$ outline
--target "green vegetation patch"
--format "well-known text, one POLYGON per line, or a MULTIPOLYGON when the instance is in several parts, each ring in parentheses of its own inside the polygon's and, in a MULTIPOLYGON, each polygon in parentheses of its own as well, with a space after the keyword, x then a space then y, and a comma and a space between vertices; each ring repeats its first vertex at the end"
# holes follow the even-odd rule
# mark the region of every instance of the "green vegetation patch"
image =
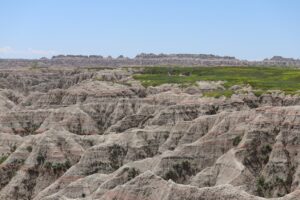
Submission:
POLYGON ((236 136, 233 140, 233 146, 238 146, 238 145, 241 141, 242 140, 241 136, 236 136))
MULTIPOLYGON (((280 90, 291 94, 295 94, 297 90, 300 90, 300 70, 291 68, 275 67, 146 67, 142 73, 134 75, 134 79, 141 81, 145 87, 152 86, 156 86, 168 83, 184 85, 191 85, 196 84, 197 81, 225 81, 224 87, 228 88, 234 85, 251 85, 254 89, 259 90, 256 95, 268 90, 280 90)), ((212 96, 217 96, 220 94, 206 94, 212 96)), ((224 95, 230 95, 227 90, 224 95)))
POLYGON ((0 159, 0 164, 1 164, 9 157, 7 156, 1 156, 0 159))
POLYGON ((71 164, 69 160, 67 160, 63 163, 58 163, 46 162, 44 166, 47 169, 51 169, 55 172, 54 173, 62 172, 60 171, 65 171, 71 167, 71 164))
POLYGON ((231 90, 215 90, 213 91, 204 92, 203 95, 203 96, 208 97, 220 98, 221 96, 230 97, 232 96, 234 92, 231 90))
POLYGON ((166 173, 162 176, 165 180, 169 180, 169 179, 173 180, 173 181, 178 183, 182 183, 188 180, 188 176, 189 177, 195 174, 195 169, 193 169, 191 163, 188 161, 181 161, 183 162, 172 165, 166 173))

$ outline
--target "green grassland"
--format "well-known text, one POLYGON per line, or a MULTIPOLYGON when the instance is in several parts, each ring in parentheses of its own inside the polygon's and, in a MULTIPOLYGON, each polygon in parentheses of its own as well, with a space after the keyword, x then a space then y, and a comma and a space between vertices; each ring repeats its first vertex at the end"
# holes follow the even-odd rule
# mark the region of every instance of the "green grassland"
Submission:
MULTIPOLYGON (((134 75, 134 79, 141 81, 144 86, 156 86, 167 83, 179 84, 183 86, 187 86, 192 85, 201 80, 208 81, 226 81, 224 85, 227 89, 228 88, 234 85, 251 85, 256 90, 258 95, 268 90, 280 90, 286 93, 295 94, 300 88, 300 70, 296 69, 279 67, 146 67, 141 74, 134 75)), ((206 95, 218 97, 221 93, 219 92, 215 94, 213 93, 206 95)), ((223 91, 224 96, 229 96, 232 94, 228 91, 223 91)))

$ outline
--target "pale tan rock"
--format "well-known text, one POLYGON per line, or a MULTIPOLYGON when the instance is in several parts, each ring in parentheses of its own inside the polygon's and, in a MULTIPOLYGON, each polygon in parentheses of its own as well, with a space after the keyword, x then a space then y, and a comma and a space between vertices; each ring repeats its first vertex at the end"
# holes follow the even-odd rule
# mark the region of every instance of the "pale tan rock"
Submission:
POLYGON ((32 70, 24 69, 0 71, 0 82, 4 89, 0 90, 0 200, 19 199, 49 200, 128 199, 212 199, 227 200, 231 199, 260 200, 271 198, 278 200, 298 200, 300 184, 300 96, 285 95, 275 91, 258 96, 254 95, 251 87, 239 89, 231 98, 204 98, 200 96, 204 90, 222 89, 223 82, 202 84, 186 88, 171 84, 145 88, 131 77, 138 69, 63 69, 51 68, 32 70))

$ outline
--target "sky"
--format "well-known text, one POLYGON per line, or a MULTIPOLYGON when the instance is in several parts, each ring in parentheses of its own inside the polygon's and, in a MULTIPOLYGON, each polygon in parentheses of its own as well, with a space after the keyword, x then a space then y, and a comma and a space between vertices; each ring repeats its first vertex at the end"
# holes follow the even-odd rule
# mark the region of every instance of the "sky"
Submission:
POLYGON ((259 60, 277 55, 288 57, 300 58, 300 0, 294 0, 0 0, 0 58, 32 58, 49 57, 59 54, 72 54, 113 56, 114 57, 121 55, 132 57, 139 53, 198 53, 234 56, 241 59, 259 60))

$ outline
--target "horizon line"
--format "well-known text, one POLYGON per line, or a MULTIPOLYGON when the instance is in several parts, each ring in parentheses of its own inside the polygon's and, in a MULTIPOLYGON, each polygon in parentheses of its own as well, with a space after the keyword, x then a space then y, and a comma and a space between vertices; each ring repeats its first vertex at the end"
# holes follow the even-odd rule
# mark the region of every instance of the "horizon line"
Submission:
POLYGON ((180 55, 202 55, 218 57, 223 58, 231 58, 242 61, 252 61, 250 62, 269 60, 273 58, 279 57, 285 59, 287 59, 300 60, 300 58, 290 57, 286 57, 278 55, 275 55, 261 59, 243 59, 233 56, 225 55, 221 55, 209 53, 148 53, 143 52, 139 53, 134 56, 127 56, 123 54, 121 54, 118 56, 107 55, 95 54, 58 54, 46 56, 42 56, 38 58, 34 58, 16 57, 1 57, 0 55, 0 60, 50 60, 55 58, 56 57, 81 57, 88 58, 97 57, 105 59, 136 59, 139 55, 143 55, 143 54, 147 55, 160 56, 170 56, 175 55, 173 56, 180 55))

